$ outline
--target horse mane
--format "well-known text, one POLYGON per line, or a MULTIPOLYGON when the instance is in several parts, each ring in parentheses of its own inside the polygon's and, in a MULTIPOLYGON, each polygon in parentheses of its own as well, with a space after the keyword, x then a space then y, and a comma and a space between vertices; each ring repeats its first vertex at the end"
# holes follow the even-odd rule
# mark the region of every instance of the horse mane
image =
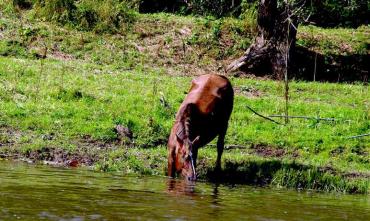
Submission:
POLYGON ((193 128, 191 128, 193 115, 196 107, 195 104, 189 103, 180 110, 179 114, 179 118, 181 118, 177 121, 179 122, 176 134, 176 136, 180 139, 184 141, 189 141, 191 135, 192 129, 193 128))

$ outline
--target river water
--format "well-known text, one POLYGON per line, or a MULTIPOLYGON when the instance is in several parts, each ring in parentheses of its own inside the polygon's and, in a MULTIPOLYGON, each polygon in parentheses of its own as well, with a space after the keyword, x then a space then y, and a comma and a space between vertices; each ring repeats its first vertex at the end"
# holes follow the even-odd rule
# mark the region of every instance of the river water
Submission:
POLYGON ((55 168, 46 166, 0 161, 0 220, 71 220, 75 221, 86 220, 225 220, 364 220, 370 220, 370 195, 360 195, 326 194, 303 191, 301 192, 276 189, 254 187, 242 185, 233 186, 212 184, 203 182, 189 183, 179 180, 173 180, 163 177, 144 176, 140 177, 109 173, 100 173, 82 169, 55 168))

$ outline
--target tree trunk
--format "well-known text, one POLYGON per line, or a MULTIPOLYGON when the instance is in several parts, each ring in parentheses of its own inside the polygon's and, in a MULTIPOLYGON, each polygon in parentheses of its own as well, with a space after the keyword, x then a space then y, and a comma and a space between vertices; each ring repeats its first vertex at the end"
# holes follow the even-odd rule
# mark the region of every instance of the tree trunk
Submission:
POLYGON ((292 15, 289 4, 285 0, 282 6, 278 8, 277 4, 277 0, 260 0, 258 12, 257 25, 258 23, 258 34, 253 44, 246 51, 243 56, 233 62, 227 67, 226 71, 234 71, 240 69, 255 72, 270 72, 280 79, 285 76, 290 66, 290 56, 294 49, 296 38, 296 32, 297 24, 295 16, 292 15))

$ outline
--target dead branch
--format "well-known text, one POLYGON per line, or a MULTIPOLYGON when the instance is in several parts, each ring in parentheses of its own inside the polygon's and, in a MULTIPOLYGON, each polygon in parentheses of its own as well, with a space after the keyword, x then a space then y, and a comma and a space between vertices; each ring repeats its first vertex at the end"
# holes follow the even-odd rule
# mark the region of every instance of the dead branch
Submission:
MULTIPOLYGON (((331 121, 340 121, 340 120, 333 118, 320 118, 316 117, 300 116, 288 116, 288 118, 293 118, 308 119, 318 120, 331 121)), ((287 116, 285 115, 269 115, 271 116, 267 116, 270 117, 280 118, 284 118, 287 116)), ((349 120, 343 120, 347 122, 347 121, 351 121, 349 120)))
MULTIPOLYGON (((224 149, 228 150, 235 149, 246 149, 250 147, 248 146, 241 145, 235 144, 231 144, 229 145, 225 145, 224 149)), ((205 146, 216 147, 218 146, 215 144, 208 144, 205 146)))
POLYGON ((265 119, 273 122, 280 125, 284 125, 283 124, 276 121, 268 117, 266 117, 260 114, 248 106, 246 105, 247 108, 255 114, 265 119))
POLYGON ((349 139, 360 138, 361 137, 370 136, 370 133, 366 134, 362 134, 349 137, 347 138, 349 139))
POLYGON ((230 144, 232 145, 226 145, 225 148, 226 150, 237 149, 245 149, 250 148, 248 146, 240 145, 230 144))

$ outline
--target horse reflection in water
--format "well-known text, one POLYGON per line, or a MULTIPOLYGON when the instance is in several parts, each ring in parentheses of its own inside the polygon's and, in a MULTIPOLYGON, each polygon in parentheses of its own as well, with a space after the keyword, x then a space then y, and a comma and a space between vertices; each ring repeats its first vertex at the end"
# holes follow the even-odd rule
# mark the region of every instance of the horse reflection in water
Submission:
POLYGON ((177 179, 169 178, 167 181, 167 188, 166 192, 173 197, 180 198, 185 197, 195 203, 192 205, 192 209, 196 209, 200 205, 196 202, 202 201, 206 201, 212 205, 207 212, 208 215, 211 215, 211 217, 218 217, 222 209, 222 205, 219 198, 219 184, 215 184, 213 187, 212 192, 208 192, 200 191, 199 190, 203 190, 201 186, 198 186, 198 190, 197 192, 196 186, 196 182, 183 179, 177 179))
POLYGON ((170 178, 170 179, 167 180, 167 192, 174 195, 185 195, 194 196, 196 195, 195 190, 196 183, 195 181, 175 179, 170 178))
MULTIPOLYGON (((167 193, 174 195, 179 195, 196 196, 198 195, 196 191, 196 182, 182 179, 177 179, 169 178, 167 181, 167 193)), ((219 201, 218 196, 219 196, 219 192, 218 187, 219 189, 219 185, 217 182, 213 187, 213 188, 210 201, 214 204, 217 205, 219 201)))

